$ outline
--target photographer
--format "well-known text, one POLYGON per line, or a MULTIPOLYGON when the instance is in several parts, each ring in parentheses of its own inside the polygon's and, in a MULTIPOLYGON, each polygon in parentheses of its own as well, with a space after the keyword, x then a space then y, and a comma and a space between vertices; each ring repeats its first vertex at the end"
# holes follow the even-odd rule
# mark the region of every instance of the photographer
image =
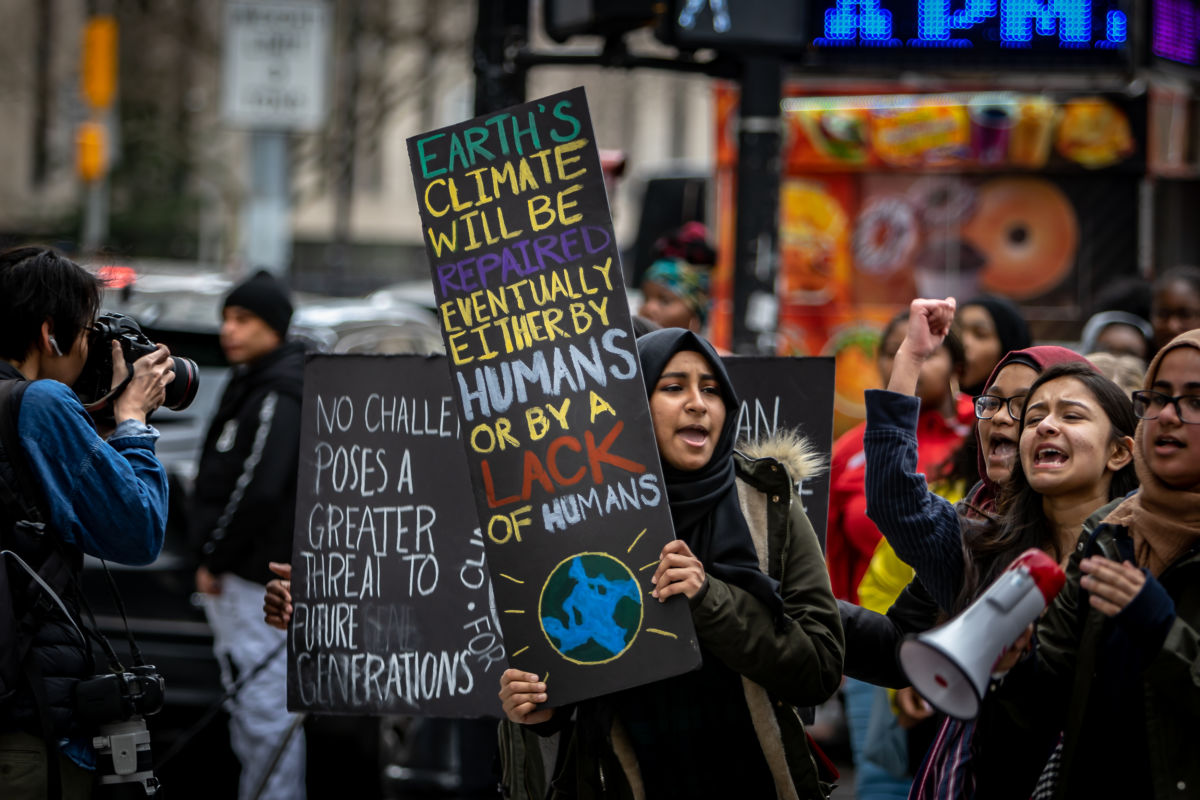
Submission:
MULTIPOLYGON (((115 428, 106 441, 72 389, 87 360, 90 331, 99 308, 101 284, 96 277, 51 249, 25 246, 0 254, 0 429, 0 483, 15 496, 0 495, 0 538, 4 550, 0 659, 5 692, 0 699, 0 798, 88 797, 91 793, 95 756, 89 731, 80 720, 73 700, 77 683, 97 673, 89 644, 81 634, 79 580, 84 553, 125 564, 142 565, 154 561, 162 547, 167 513, 167 479, 155 453, 156 430, 146 423, 147 415, 161 405, 174 374, 167 349, 161 347, 134 362, 132 379, 113 402, 115 428), (28 574, 30 569, 41 574, 42 585, 28 574), (29 521, 39 516, 44 526, 29 521)), ((113 341, 113 386, 124 382, 129 373, 119 343, 113 341)))

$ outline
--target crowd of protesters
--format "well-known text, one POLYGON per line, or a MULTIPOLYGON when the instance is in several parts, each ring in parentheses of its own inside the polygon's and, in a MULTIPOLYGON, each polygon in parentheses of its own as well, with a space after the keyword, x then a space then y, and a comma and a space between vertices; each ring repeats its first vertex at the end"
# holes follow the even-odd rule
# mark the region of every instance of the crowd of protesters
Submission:
MULTIPOLYGON (((877 353, 882 386, 864 396, 867 418, 821 455, 795 433, 755 442, 736 442, 738 397, 718 351, 704 336, 712 255, 702 228, 691 226, 663 239, 644 285, 646 322, 637 349, 676 538, 662 549, 652 579, 654 600, 685 599, 704 658, 697 671, 562 707, 540 677, 509 668, 499 682, 504 769, 506 797, 819 797, 836 796, 837 775, 804 725, 805 711, 840 695, 847 709, 859 798, 1189 797, 1200 793, 1200 764, 1194 758, 1200 714, 1200 284, 1200 269, 1175 268, 1089 317, 1077 347, 1035 343, 1018 306, 1000 297, 919 299, 884 328, 877 353), (912 688, 897 656, 898 643, 964 612, 1030 547, 1046 554, 1065 571, 1065 586, 1035 623, 998 655, 976 719, 938 715, 912 688), (830 462, 830 524, 824 553, 795 486, 830 462)), ((99 428, 68 387, 86 363, 101 286, 88 272, 49 249, 27 248, 0 257, 4 330, 0 390, 0 487, 5 488, 5 590, 27 595, 21 566, 61 602, 8 606, 0 724, 0 796, 87 797, 96 757, 81 720, 69 710, 74 686, 96 668, 78 630, 78 573, 84 552, 142 564, 158 555, 165 516, 165 486, 146 415, 162 402, 172 363, 162 347, 127 368, 115 349, 113 382, 130 385, 99 428), (140 530, 136 549, 118 547, 117 528, 140 530), (53 548, 27 533, 53 531, 53 548), (33 484, 30 503, 9 502, 33 484), (64 576, 34 574, 48 563, 64 576)), ((261 602, 268 626, 286 629, 291 612, 286 519, 277 512, 295 493, 301 352, 286 343, 291 301, 270 276, 257 275, 235 289, 223 305, 222 343, 236 367, 205 444, 193 522, 202 548, 196 586, 206 597, 228 679, 278 651, 280 640, 248 613, 261 602)), ((268 742, 295 731, 282 703, 282 670, 262 670, 264 708, 232 717, 232 739, 243 764, 242 796, 304 796, 303 740, 298 734, 270 777, 260 771, 268 742)))
MULTIPOLYGON (((843 625, 820 631, 844 648, 842 697, 850 727, 858 800, 898 797, 929 798, 1181 797, 1200 790, 1188 752, 1200 706, 1197 587, 1189 572, 1200 553, 1200 460, 1190 425, 1200 418, 1200 270, 1177 267, 1130 294, 1089 318, 1077 346, 1035 345, 1018 305, 1000 297, 918 301, 884 328, 877 359, 885 390, 867 392, 867 421, 839 438, 832 451, 827 567, 843 625), (913 691, 896 655, 902 637, 928 631, 967 608, 1029 547, 1044 551, 1066 571, 1067 589, 995 665, 993 687, 975 721, 939 715, 913 691), (1087 767, 1096 752, 1111 754, 1102 770, 1087 767), (1121 727, 1103 722, 1114 713, 1121 727)), ((502 679, 501 696, 509 725, 526 737, 569 736, 577 748, 570 763, 539 764, 545 779, 534 788, 510 786, 515 796, 702 796, 696 788, 735 779, 744 796, 819 797, 831 786, 818 747, 809 749, 804 772, 757 790, 755 767, 743 774, 730 765, 761 763, 757 747, 736 739, 736 727, 692 710, 716 697, 679 678, 602 699, 604 730, 597 736, 594 708, 550 709, 546 683, 511 670, 502 679), (675 739, 674 782, 646 761, 671 749, 633 740, 630 758, 614 763, 617 788, 597 793, 594 768, 622 732, 624 713, 644 724, 650 708, 661 718, 653 728, 675 739), (724 755, 719 767, 707 762, 715 748, 724 755), (806 781, 811 765, 819 785, 806 781)), ((695 309, 700 266, 669 255, 650 279, 647 310, 670 304, 695 309)), ((686 596, 703 596, 715 586, 742 603, 754 603, 755 594, 721 581, 718 562, 703 555, 687 574, 686 596)), ((756 684, 739 653, 709 646, 705 663, 756 684)), ((683 345, 701 354, 719 395, 729 393, 713 352, 699 340, 683 345)), ((704 310, 665 320, 665 324, 701 330, 704 310)), ((807 574, 809 597, 825 597, 824 578, 807 574)), ((655 364, 644 364, 652 408, 656 404, 655 364)), ((812 673, 793 676, 795 691, 811 687, 812 673)), ((693 617, 703 636, 705 615, 692 599, 693 617)), ((689 413, 704 415, 701 387, 689 413)), ((764 676, 759 683, 775 696, 777 684, 764 676)), ((668 584, 686 579, 666 570, 668 584)))
MULTIPOLYGON (((796 496, 791 495, 786 523, 764 534, 733 498, 736 484, 767 492, 764 465, 793 482, 813 471, 800 442, 731 442, 726 411, 737 402, 717 352, 699 335, 705 311, 665 321, 669 329, 639 339, 643 372, 679 540, 664 548, 655 577, 656 597, 686 596, 705 654, 701 671, 567 707, 553 707, 549 687, 535 675, 508 669, 501 679, 503 756, 526 763, 506 765, 504 792, 512 797, 836 797, 836 775, 816 742, 802 734, 800 708, 826 700, 839 676, 852 737, 857 798, 1005 798, 1188 797, 1200 788, 1192 752, 1200 709, 1200 582, 1200 437, 1200 344, 1200 270, 1179 267, 1141 288, 1148 302, 1115 303, 1090 317, 1078 346, 1035 345, 1018 306, 1002 298, 917 300, 882 331, 878 361, 884 389, 866 393, 867 421, 840 437, 833 449, 826 569, 813 570, 816 542, 796 496), (998 658, 977 719, 960 720, 937 713, 912 688, 896 654, 902 638, 928 631, 967 608, 1029 547, 1044 551, 1066 571, 1066 586, 1042 616, 998 658)), ((696 279, 672 283, 661 276, 695 275, 703 266, 675 262, 656 271, 670 302, 691 307, 704 301, 696 279)), ((285 627, 291 608, 286 580, 269 584, 264 610, 269 623, 285 627)))

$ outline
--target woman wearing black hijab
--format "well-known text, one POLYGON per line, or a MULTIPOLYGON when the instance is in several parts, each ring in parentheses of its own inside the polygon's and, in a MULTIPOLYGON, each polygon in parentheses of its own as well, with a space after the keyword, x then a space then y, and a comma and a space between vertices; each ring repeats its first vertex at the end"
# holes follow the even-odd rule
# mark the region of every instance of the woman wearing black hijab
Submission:
POLYGON ((965 352, 966 364, 963 375, 961 392, 973 397, 983 393, 986 380, 1002 357, 1009 352, 1029 348, 1032 344, 1029 328, 1019 308, 1009 300, 997 296, 983 295, 962 304, 959 308, 956 320, 965 352))
POLYGON ((688 598, 704 661, 697 671, 581 703, 573 708, 541 709, 547 686, 534 675, 510 669, 502 675, 500 698, 512 729, 565 736, 547 795, 538 784, 508 787, 518 795, 645 798, 721 796, 811 798, 828 796, 795 706, 813 706, 830 697, 839 685, 844 644, 839 616, 818 541, 804 512, 793 482, 812 474, 816 465, 802 438, 784 436, 735 452, 738 401, 719 357, 705 340, 685 329, 662 329, 639 338, 638 348, 677 539, 664 546, 654 578, 654 595, 661 603, 678 594, 688 598))

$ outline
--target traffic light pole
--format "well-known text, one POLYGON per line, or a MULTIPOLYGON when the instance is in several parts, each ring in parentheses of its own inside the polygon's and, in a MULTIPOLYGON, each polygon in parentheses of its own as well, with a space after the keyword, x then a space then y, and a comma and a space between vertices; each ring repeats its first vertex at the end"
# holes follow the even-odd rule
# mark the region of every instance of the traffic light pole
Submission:
POLYGON ((529 4, 527 0, 478 0, 474 53, 475 93, 474 114, 481 115, 524 102, 525 96, 527 67, 514 58, 527 42, 529 4))
POLYGON ((748 56, 743 63, 738 139, 739 143, 736 195, 735 253, 733 279, 732 350, 740 354, 774 354, 778 303, 776 298, 777 244, 781 138, 780 104, 782 91, 782 62, 776 58, 748 56))
POLYGON ((86 182, 84 210, 79 245, 79 249, 82 254, 93 255, 99 252, 109 236, 109 180, 107 174, 93 180, 86 182))
POLYGON ((116 124, 113 114, 118 72, 117 67, 118 40, 117 25, 112 13, 110 0, 93 0, 88 4, 89 17, 85 26, 80 68, 81 92, 88 109, 89 119, 77 128, 76 169, 85 187, 85 198, 79 244, 81 253, 92 254, 98 252, 109 236, 109 183, 111 130, 116 124))

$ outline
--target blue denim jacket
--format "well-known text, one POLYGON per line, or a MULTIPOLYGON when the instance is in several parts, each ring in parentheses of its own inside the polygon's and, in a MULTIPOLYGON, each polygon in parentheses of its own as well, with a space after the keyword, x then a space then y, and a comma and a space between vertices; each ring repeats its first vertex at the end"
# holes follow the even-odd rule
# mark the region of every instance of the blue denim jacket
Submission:
MULTIPOLYGON (((131 565, 146 565, 156 559, 162 547, 168 510, 168 484, 165 471, 153 451, 159 433, 151 426, 132 420, 122 421, 107 442, 98 435, 86 411, 70 387, 53 380, 32 381, 23 395, 18 420, 18 435, 33 472, 42 486, 53 526, 63 540, 96 557, 131 565)), ((95 753, 89 740, 73 739, 60 742, 61 751, 82 767, 95 768, 95 753)), ((0 377, 12 377, 9 370, 0 370, 0 377)))
POLYGON ((154 446, 159 433, 151 426, 125 419, 106 443, 97 433, 85 409, 70 388, 54 380, 38 380, 29 385, 22 400, 17 430, 33 471, 41 483, 54 527, 65 540, 90 555, 128 565, 144 565, 155 561, 162 547, 168 508, 168 483, 164 468, 155 456, 154 446))

